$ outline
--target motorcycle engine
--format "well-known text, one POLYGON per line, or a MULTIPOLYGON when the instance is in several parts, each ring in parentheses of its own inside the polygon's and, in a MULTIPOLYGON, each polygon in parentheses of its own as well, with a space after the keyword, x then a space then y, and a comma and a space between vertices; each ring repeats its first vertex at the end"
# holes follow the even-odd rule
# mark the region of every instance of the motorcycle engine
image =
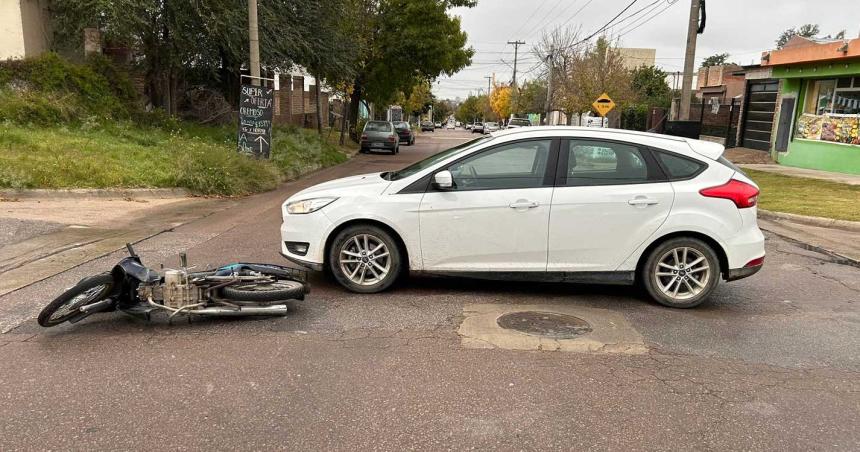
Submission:
POLYGON ((180 308, 189 305, 198 303, 200 299, 200 293, 197 287, 189 282, 187 282, 187 278, 182 271, 172 270, 166 270, 164 276, 163 299, 163 305, 172 308, 180 308))

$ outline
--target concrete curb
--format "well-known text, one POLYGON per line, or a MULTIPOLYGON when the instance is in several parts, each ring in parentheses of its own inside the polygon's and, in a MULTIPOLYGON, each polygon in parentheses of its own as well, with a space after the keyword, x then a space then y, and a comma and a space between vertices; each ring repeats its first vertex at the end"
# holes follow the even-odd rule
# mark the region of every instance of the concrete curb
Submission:
POLYGON ((56 189, 0 190, 0 200, 33 199, 90 199, 94 198, 105 199, 159 199, 192 197, 188 190, 181 188, 158 188, 156 189, 56 189))
POLYGON ((860 222, 833 219, 820 217, 808 216, 758 209, 758 217, 765 219, 780 222, 792 222, 812 226, 827 228, 833 228, 860 233, 860 222))

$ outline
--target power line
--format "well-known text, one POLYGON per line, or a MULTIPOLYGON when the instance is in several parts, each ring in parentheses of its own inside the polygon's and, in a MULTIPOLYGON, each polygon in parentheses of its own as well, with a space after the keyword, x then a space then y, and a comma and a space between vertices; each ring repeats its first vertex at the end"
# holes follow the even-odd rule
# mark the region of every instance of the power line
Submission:
POLYGON ((608 22, 588 36, 570 45, 561 49, 569 49, 574 47, 587 41, 596 36, 602 32, 607 28, 617 19, 625 12, 633 6, 638 0, 632 0, 629 4, 611 19, 608 22))

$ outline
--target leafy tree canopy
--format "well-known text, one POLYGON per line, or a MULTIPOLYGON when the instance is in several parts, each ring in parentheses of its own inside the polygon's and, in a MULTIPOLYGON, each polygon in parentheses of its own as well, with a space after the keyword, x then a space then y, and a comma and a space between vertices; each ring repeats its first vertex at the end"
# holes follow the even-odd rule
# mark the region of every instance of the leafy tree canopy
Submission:
POLYGON ((726 64, 730 64, 728 60, 730 56, 730 53, 718 53, 720 54, 715 54, 708 57, 704 59, 702 63, 702 67, 718 66, 726 64))
POLYGON ((793 27, 783 31, 776 42, 777 49, 782 49, 792 37, 797 36, 808 38, 816 37, 820 30, 819 25, 815 24, 805 24, 797 28, 793 27))
POLYGON ((668 108, 671 101, 671 91, 666 81, 667 73, 661 69, 654 66, 642 66, 632 71, 632 86, 637 98, 637 102, 649 106, 668 108))

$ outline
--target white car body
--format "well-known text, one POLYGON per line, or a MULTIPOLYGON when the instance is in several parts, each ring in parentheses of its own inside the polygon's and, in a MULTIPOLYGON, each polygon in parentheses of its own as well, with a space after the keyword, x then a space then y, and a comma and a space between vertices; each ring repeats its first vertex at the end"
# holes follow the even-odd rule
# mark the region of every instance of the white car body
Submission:
POLYGON ((402 243, 411 271, 450 273, 538 272, 574 275, 587 275, 607 282, 632 283, 638 266, 649 247, 667 237, 680 234, 697 236, 712 243, 721 260, 721 273, 724 279, 734 279, 754 273, 743 271, 746 265, 764 256, 764 238, 756 223, 756 207, 740 208, 730 200, 702 196, 700 189, 722 185, 733 179, 755 186, 744 174, 719 161, 724 147, 714 143, 655 134, 612 129, 534 126, 495 132, 467 149, 400 180, 388 180, 377 173, 349 177, 322 183, 295 194, 283 204, 281 254, 290 260, 318 270, 323 268, 332 235, 347 225, 365 221, 389 229, 402 243), (527 188, 450 191, 414 188, 460 159, 517 140, 551 138, 561 140, 607 140, 675 154, 704 164, 706 168, 691 179, 630 184, 583 186, 547 186, 527 188), (289 214, 286 207, 292 202, 322 198, 338 198, 324 207, 310 214, 289 214), (300 255, 289 250, 285 242, 307 243, 307 252, 300 255))

